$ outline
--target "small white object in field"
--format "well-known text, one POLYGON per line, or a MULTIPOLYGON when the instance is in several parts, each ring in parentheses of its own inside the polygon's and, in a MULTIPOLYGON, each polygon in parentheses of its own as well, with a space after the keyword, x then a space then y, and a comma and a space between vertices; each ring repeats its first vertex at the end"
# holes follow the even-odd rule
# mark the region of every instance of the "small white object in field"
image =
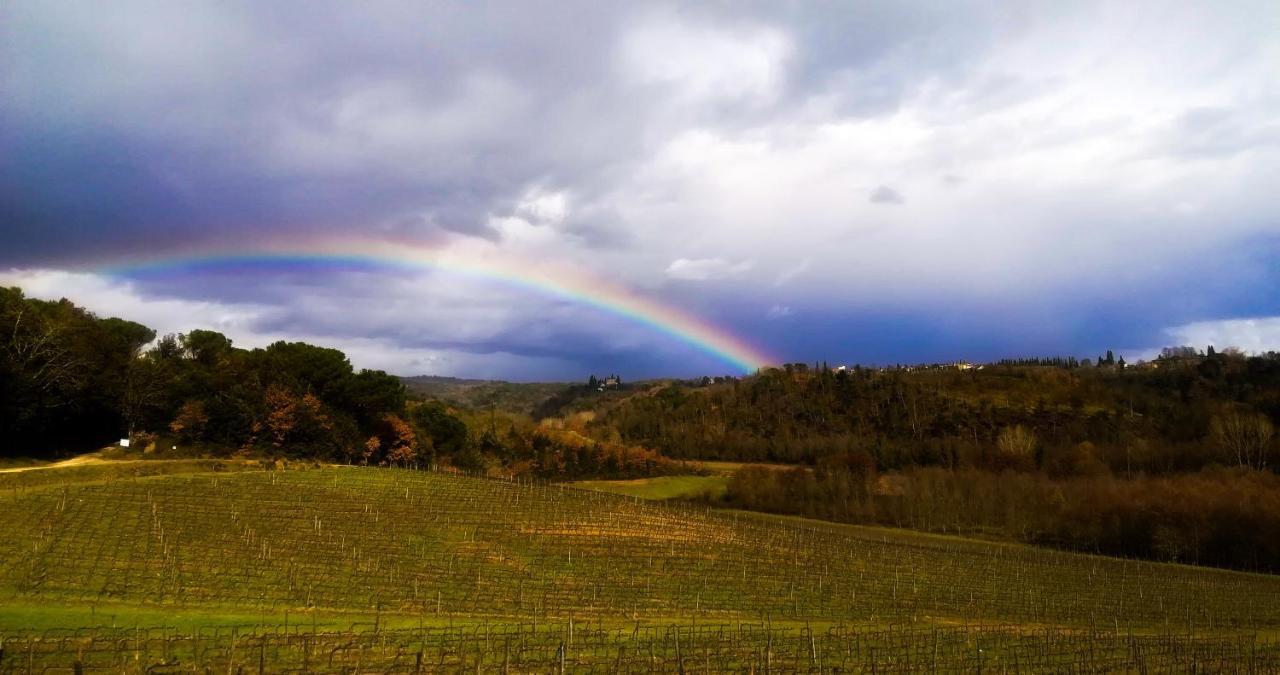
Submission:
POLYGON ((120 447, 126 448, 130 447, 130 439, 124 438, 125 439, 120 439, 119 444, 120 447))
POLYGON ((176 450, 178 446, 174 445, 172 446, 172 450, 176 450))

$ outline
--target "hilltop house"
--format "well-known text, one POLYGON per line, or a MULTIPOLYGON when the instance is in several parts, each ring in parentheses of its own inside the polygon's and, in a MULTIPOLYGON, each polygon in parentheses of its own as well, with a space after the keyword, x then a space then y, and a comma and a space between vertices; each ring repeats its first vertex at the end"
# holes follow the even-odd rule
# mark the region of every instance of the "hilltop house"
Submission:
POLYGON ((594 386, 597 391, 603 392, 609 389, 615 389, 621 387, 621 380, 619 376, 615 375, 611 375, 599 380, 593 375, 589 378, 588 387, 594 386))

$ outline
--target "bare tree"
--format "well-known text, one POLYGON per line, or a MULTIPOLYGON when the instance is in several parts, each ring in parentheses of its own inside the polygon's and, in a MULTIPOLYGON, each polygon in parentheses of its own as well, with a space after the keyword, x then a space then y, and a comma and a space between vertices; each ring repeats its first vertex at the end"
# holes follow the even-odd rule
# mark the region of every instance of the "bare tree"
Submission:
POLYGON ((50 407, 62 407, 71 403, 71 398, 57 394, 80 385, 84 375, 85 364, 67 347, 62 324, 31 312, 19 303, 0 316, 0 325, 6 329, 0 337, 0 353, 13 367, 16 375, 27 382, 31 389, 44 398, 42 405, 50 407))
POLYGON ((1034 433, 1019 424, 1003 429, 997 439, 997 446, 1003 454, 1011 458, 1028 459, 1032 457, 1037 443, 1034 433))
POLYGON ((1212 420, 1212 433, 1221 445, 1229 452, 1235 455, 1240 466, 1247 466, 1262 470, 1267 466, 1270 445, 1274 434, 1274 428, 1270 420, 1264 415, 1254 412, 1231 407, 1212 420))

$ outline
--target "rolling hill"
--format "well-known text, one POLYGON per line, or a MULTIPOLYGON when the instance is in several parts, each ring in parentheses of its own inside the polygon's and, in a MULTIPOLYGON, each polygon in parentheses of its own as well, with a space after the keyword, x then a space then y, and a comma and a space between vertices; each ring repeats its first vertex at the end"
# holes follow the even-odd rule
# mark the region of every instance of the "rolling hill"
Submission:
POLYGON ((1240 667, 1280 665, 1280 577, 1088 556, 1013 545, 668 505, 568 487, 526 484, 449 474, 352 467, 263 468, 251 463, 192 461, 175 463, 138 462, 28 471, 0 476, 0 581, 0 671, 35 665, 115 669, 266 667, 316 670, 506 668, 700 669, 877 667, 910 670, 933 666, 1058 669, 1091 663, 1103 670, 1216 662, 1240 667))
POLYGON ((531 414, 546 401, 572 386, 565 383, 520 383, 492 380, 483 380, 424 375, 399 378, 411 393, 430 399, 438 399, 450 404, 477 410, 488 409, 491 405, 500 410, 526 414, 531 414))

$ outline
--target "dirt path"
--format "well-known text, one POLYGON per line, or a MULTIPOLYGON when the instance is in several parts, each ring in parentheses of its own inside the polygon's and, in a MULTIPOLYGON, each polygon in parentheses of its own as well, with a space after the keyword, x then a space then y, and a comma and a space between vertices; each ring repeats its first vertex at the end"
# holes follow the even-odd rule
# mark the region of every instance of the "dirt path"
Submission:
POLYGON ((66 468, 87 465, 109 463, 116 460, 108 460, 101 457, 99 453, 89 453, 50 464, 26 467, 20 467, 0 469, 0 473, 12 473, 36 470, 66 468))

